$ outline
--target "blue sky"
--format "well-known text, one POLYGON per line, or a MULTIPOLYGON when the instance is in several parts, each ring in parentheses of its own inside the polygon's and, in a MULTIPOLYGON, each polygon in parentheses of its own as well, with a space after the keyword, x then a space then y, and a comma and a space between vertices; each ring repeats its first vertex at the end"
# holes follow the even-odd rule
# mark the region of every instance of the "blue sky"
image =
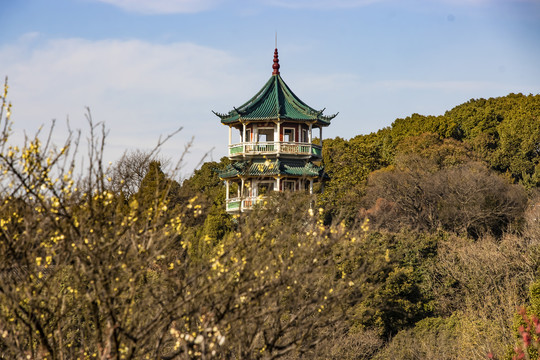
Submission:
POLYGON ((42 125, 57 119, 57 142, 66 134, 65 120, 69 118, 70 126, 86 131, 85 106, 90 107, 95 121, 104 121, 109 130, 106 160, 115 161, 127 149, 150 149, 160 136, 182 126, 183 130, 162 148, 163 155, 178 160, 189 140, 194 136, 194 145, 186 158, 184 174, 188 174, 204 154, 209 152, 209 159, 217 160, 226 154, 228 130, 211 111, 226 112, 246 101, 260 89, 271 75, 275 33, 277 32, 282 77, 299 97, 314 108, 326 108, 326 114, 340 113, 322 136, 347 138, 372 132, 390 125, 395 119, 415 114, 438 115, 472 98, 503 96, 511 92, 540 94, 540 0, 534 0, 127 0, 0 0, 0 76, 8 76, 17 140, 23 133, 32 134, 42 125))

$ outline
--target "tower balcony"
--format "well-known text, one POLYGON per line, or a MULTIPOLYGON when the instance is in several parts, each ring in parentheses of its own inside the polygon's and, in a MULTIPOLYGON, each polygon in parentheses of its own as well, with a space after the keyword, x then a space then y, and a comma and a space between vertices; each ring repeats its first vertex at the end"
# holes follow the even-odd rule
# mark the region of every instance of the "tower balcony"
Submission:
POLYGON ((265 202, 271 193, 284 191, 288 192, 305 191, 310 194, 313 194, 313 184, 315 179, 313 176, 309 177, 282 177, 265 176, 256 178, 250 177, 241 179, 237 178, 233 180, 225 179, 226 191, 226 211, 230 213, 244 212, 253 209, 255 205, 265 202), (230 196, 231 183, 236 183, 236 192, 235 196, 230 196))
POLYGON ((322 158, 322 147, 319 145, 303 142, 286 142, 280 141, 278 142, 246 142, 229 145, 229 157, 233 158, 237 157, 261 155, 275 155, 279 154, 294 155, 303 155, 307 157, 313 157, 322 158))

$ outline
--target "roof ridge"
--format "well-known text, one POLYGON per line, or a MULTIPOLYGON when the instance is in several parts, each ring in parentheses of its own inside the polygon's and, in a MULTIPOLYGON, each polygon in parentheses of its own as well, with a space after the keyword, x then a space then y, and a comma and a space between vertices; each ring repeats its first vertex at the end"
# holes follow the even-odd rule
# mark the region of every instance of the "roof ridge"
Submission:
POLYGON ((308 114, 311 115, 320 115, 319 112, 305 103, 293 92, 281 77, 280 78, 279 80, 283 83, 283 88, 290 94, 289 99, 290 97, 293 101, 291 103, 296 109, 301 111, 301 112, 305 113, 305 109, 302 108, 302 106, 307 108, 310 110, 308 114), (300 105, 296 104, 299 103, 300 105))
POLYGON ((280 102, 280 93, 278 84, 281 77, 278 70, 277 74, 274 76, 272 77, 275 77, 274 82, 274 87, 276 95, 276 113, 278 118, 281 117, 281 106, 282 106, 280 102))

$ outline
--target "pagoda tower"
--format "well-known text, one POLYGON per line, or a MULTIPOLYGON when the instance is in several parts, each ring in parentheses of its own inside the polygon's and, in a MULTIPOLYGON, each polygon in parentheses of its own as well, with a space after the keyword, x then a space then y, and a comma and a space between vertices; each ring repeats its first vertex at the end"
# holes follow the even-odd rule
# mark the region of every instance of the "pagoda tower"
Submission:
POLYGON ((228 155, 232 163, 219 173, 220 178, 226 182, 226 211, 231 212, 241 212, 250 209, 272 191, 307 191, 312 195, 314 182, 319 181, 323 175, 322 156, 322 146, 312 143, 314 128, 319 130, 320 145, 322 142, 322 131, 337 114, 328 116, 323 115, 324 110, 316 110, 307 105, 294 94, 280 76, 280 67, 277 47, 274 52, 272 76, 258 93, 241 106, 235 107, 226 114, 214 113, 221 118, 221 123, 229 127, 229 136, 228 155), (233 142, 233 129, 238 131, 238 141, 233 142))

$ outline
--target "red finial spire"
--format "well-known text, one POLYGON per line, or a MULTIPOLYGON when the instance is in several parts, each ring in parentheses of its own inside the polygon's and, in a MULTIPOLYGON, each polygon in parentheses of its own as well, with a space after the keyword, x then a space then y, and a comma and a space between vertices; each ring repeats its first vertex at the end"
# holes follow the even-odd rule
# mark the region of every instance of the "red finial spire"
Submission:
POLYGON ((273 71, 272 75, 278 75, 280 74, 279 69, 280 68, 278 56, 278 51, 276 47, 274 54, 273 67, 272 65, 273 71))

